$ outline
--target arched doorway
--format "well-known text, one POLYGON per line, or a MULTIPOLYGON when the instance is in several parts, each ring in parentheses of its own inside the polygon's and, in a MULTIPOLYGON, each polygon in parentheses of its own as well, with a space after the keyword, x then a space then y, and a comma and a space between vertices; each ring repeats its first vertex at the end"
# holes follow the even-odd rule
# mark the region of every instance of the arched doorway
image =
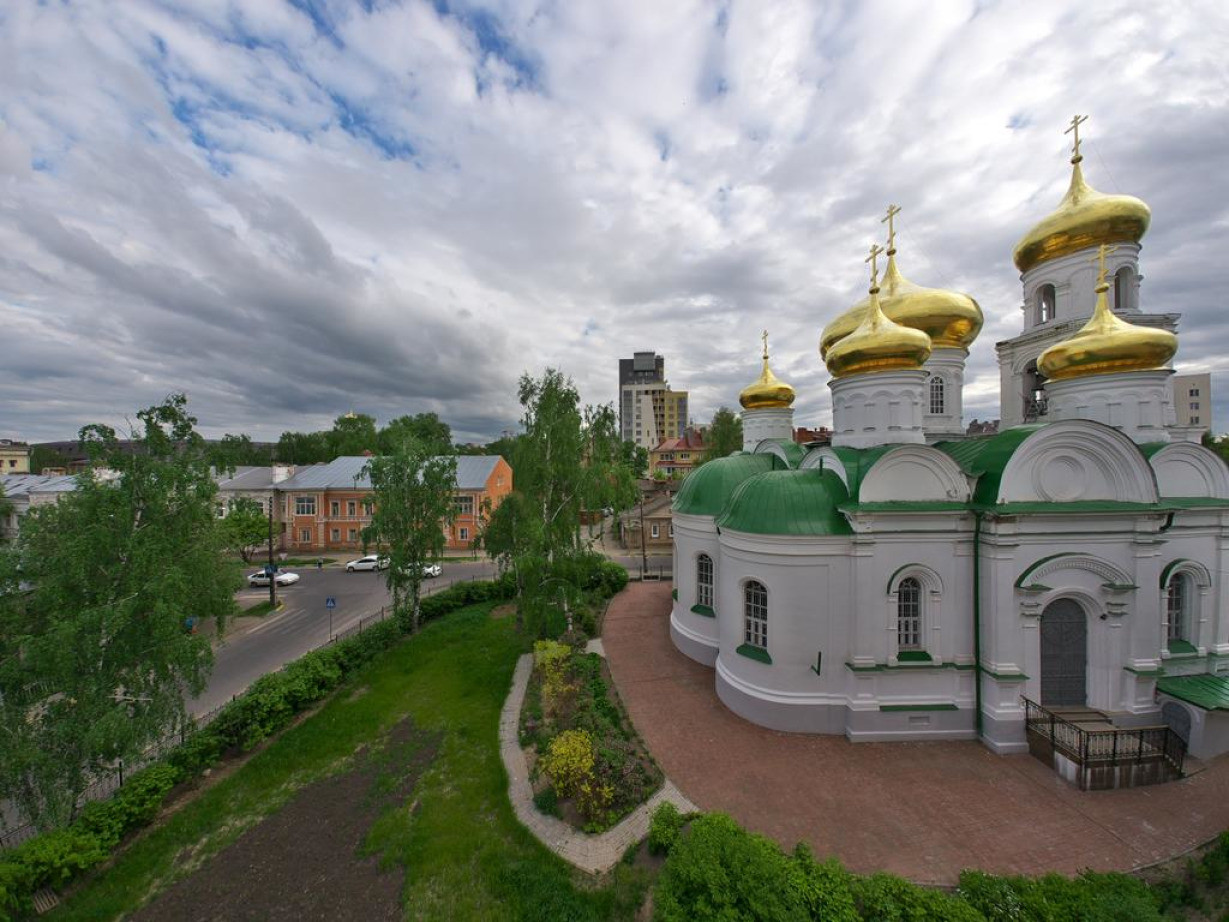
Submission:
POLYGON ((1082 707, 1087 705, 1087 617, 1079 604, 1071 599, 1059 599, 1049 604, 1042 614, 1040 631, 1041 705, 1047 707, 1082 707))

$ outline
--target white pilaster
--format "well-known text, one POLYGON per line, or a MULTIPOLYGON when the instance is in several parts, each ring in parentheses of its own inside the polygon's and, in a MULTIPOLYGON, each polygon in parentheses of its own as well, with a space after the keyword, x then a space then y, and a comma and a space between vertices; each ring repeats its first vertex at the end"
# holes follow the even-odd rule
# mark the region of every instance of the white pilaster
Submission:
POLYGON ((828 384, 832 393, 834 429, 832 439, 832 445, 862 448, 888 444, 920 444, 925 442, 923 423, 923 403, 930 374, 922 369, 912 370, 868 372, 830 380, 828 384))

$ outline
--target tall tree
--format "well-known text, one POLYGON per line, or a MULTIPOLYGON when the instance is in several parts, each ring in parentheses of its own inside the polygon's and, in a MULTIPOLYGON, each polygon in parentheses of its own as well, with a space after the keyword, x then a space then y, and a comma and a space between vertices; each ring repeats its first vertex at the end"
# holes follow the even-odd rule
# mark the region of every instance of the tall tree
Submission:
POLYGON ((364 541, 387 549, 390 564, 386 572, 396 617, 407 631, 416 632, 421 625, 420 597, 424 566, 439 556, 445 546, 443 526, 453 519, 456 482, 456 463, 454 457, 434 454, 427 445, 408 435, 398 440, 387 452, 371 459, 365 469, 371 480, 374 504, 371 524, 364 531, 364 541))
POLYGON ((696 467, 710 461, 725 457, 732 453, 742 449, 743 442, 742 421, 732 410, 723 406, 715 412, 711 423, 704 435, 705 449, 696 467))
POLYGON ((378 448, 381 453, 390 453, 406 435, 415 438, 435 454, 444 455, 453 453, 451 428, 433 412, 412 415, 405 415, 391 420, 378 434, 378 448))
POLYGON ((232 610, 235 579, 218 544, 214 513, 215 487, 205 449, 182 395, 171 395, 163 404, 140 411, 136 451, 121 451, 114 430, 97 424, 80 432, 95 468, 78 476, 78 487, 54 504, 37 507, 26 516, 16 545, 2 554, 0 597, 0 797, 13 799, 39 827, 65 824, 90 778, 120 760, 136 757, 150 742, 185 721, 184 694, 202 691, 213 659, 208 638, 185 631, 185 618, 226 617, 232 610), (15 591, 18 571, 30 591, 15 591))
POLYGON ((266 544, 268 536, 268 519, 265 512, 256 500, 246 497, 240 497, 231 501, 224 517, 217 522, 221 546, 228 550, 239 553, 244 563, 250 563, 256 551, 266 544))
POLYGON ((245 434, 233 434, 227 433, 219 440, 208 445, 208 453, 212 464, 220 471, 231 471, 240 466, 262 466, 270 463, 270 454, 266 447, 254 445, 250 437, 245 434))
POLYGON ((649 460, 649 454, 648 449, 632 441, 624 441, 622 445, 622 462, 632 473, 635 478, 643 478, 647 471, 649 460))
POLYGON ((287 464, 300 465, 320 463, 332 460, 336 455, 331 455, 327 432, 315 432, 307 433, 287 431, 281 435, 275 453, 276 460, 287 464))
POLYGON ((328 460, 342 456, 357 456, 368 452, 375 453, 379 448, 375 418, 366 414, 358 414, 348 413, 337 418, 332 429, 327 435, 327 442, 330 453, 328 460))

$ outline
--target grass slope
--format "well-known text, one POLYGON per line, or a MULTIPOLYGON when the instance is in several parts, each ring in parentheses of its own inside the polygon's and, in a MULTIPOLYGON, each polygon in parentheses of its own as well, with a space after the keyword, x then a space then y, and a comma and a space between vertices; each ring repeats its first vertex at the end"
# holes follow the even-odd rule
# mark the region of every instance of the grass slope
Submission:
POLYGON ((375 823, 367 842, 385 861, 406 866, 405 912, 408 919, 557 920, 631 920, 649 883, 643 872, 621 866, 605 886, 596 887, 543 847, 514 818, 506 796, 507 783, 498 750, 498 719, 522 645, 511 619, 491 621, 488 603, 453 614, 378 658, 338 692, 321 711, 290 730, 236 771, 137 841, 46 919, 110 920, 133 909, 172 880, 189 872, 261 819, 285 804, 295 789, 346 767, 359 747, 378 743, 391 726, 408 715, 419 728, 444 735, 439 754, 416 788, 410 807, 388 812, 375 823))

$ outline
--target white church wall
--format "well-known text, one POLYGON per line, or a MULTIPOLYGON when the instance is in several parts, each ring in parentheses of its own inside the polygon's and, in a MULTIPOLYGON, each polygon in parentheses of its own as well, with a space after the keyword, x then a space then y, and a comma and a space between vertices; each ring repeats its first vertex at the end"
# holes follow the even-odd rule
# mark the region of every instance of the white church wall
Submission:
POLYGON ((1169 378, 1173 375, 1171 368, 1087 376, 1046 382, 1044 388, 1048 404, 1048 419, 1055 421, 1079 419, 1098 422, 1114 427, 1138 444, 1169 441, 1169 426, 1175 422, 1169 378))
POLYGON ((1065 421, 1047 425, 1026 439, 1014 452, 1004 471, 998 497, 998 502, 1070 502, 1100 500, 1146 503, 1155 503, 1158 499, 1154 474, 1133 442, 1112 427, 1089 421, 1065 421))
POLYGON ((1160 497, 1206 497, 1229 498, 1229 469, 1216 453, 1200 445, 1187 442, 1174 442, 1157 451, 1149 460, 1156 477, 1160 497))
POLYGON ((714 580, 714 602, 717 591, 721 565, 717 531, 712 517, 675 513, 672 518, 674 529, 674 592, 676 597, 673 602, 670 623, 671 635, 676 647, 687 656, 705 665, 712 666, 716 660, 718 648, 717 620, 715 614, 711 617, 692 611, 698 600, 697 587, 698 561, 700 554, 707 554, 713 562, 714 580))
POLYGON ((970 497, 969 479, 949 455, 931 447, 910 445, 893 448, 878 459, 863 479, 859 494, 859 502, 924 501, 967 502, 970 497))

